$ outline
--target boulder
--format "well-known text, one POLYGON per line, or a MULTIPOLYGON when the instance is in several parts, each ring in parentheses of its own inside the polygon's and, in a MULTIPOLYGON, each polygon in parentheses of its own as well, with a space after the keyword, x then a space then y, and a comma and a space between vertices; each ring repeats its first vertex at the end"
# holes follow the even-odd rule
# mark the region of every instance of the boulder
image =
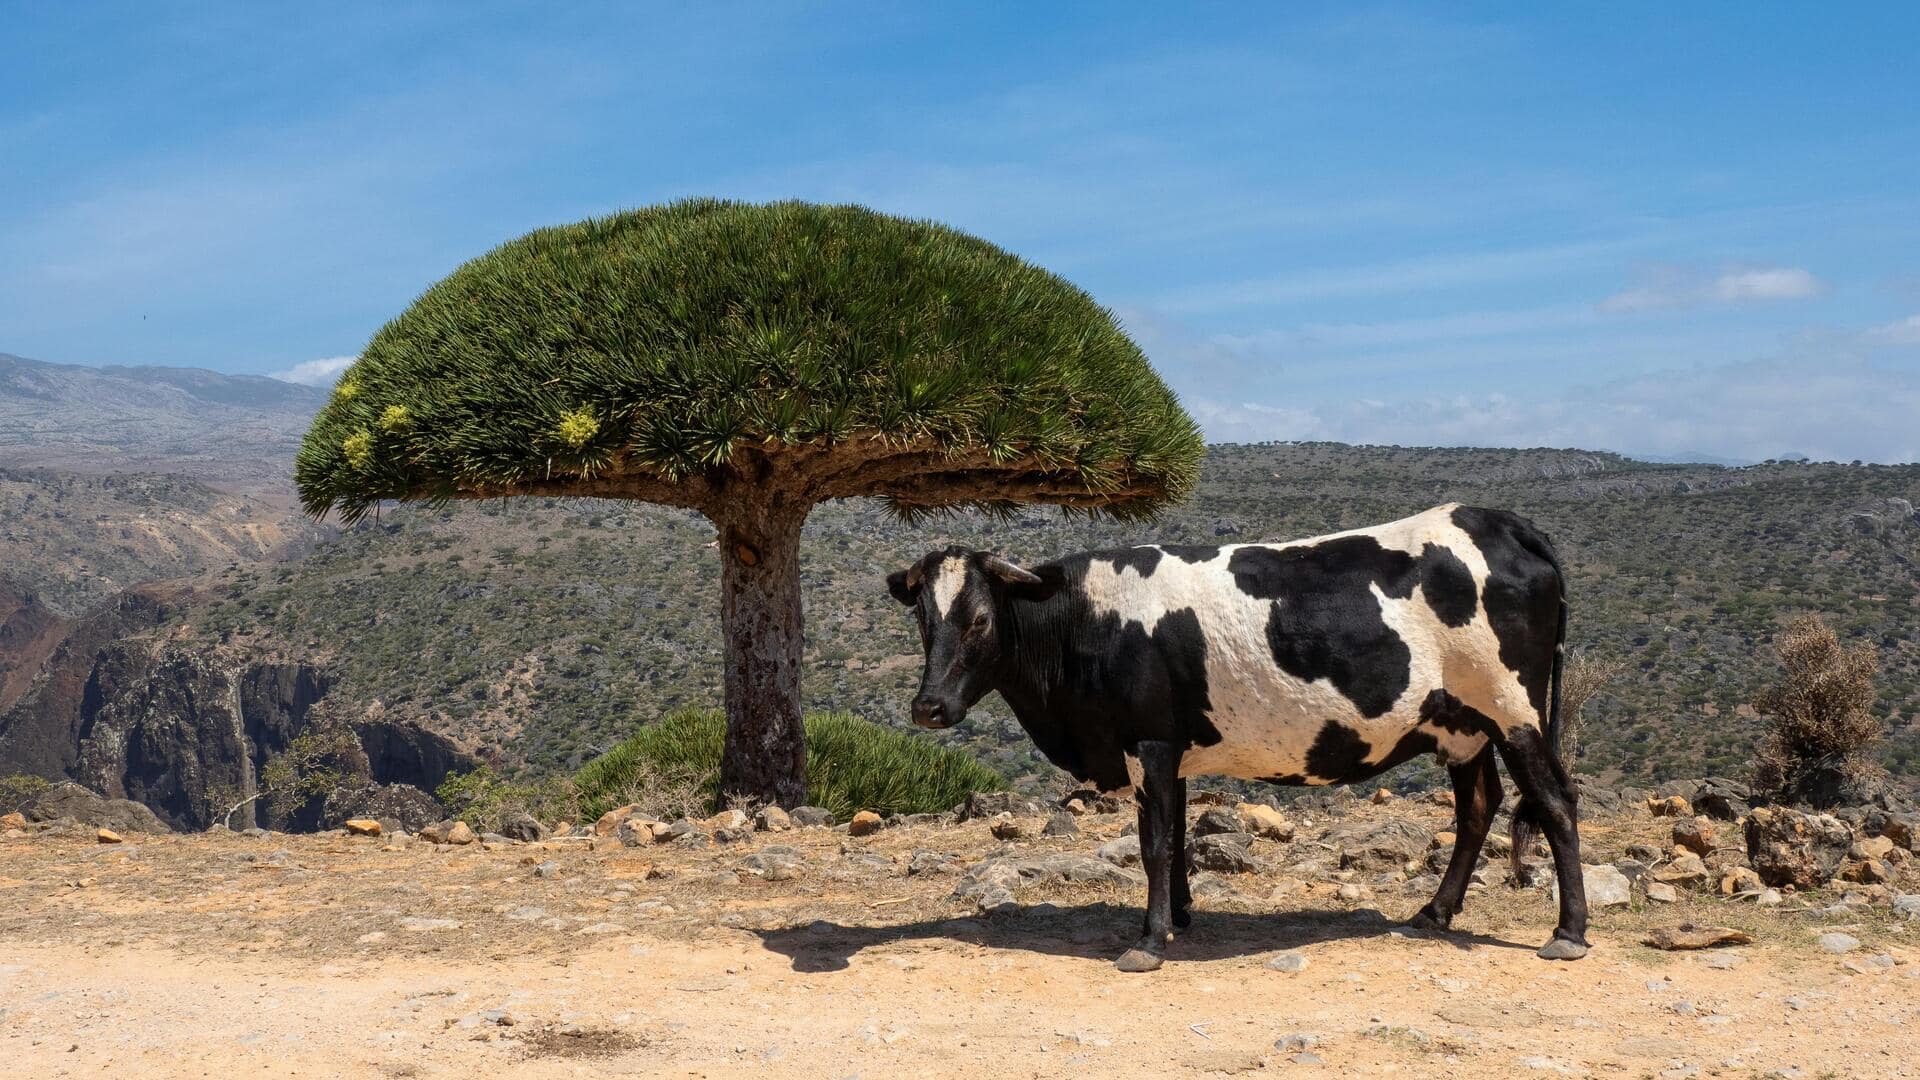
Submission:
POLYGON ((1744 829, 1749 861, 1762 880, 1770 886, 1816 887, 1830 880, 1839 871, 1853 843, 1853 830, 1831 815, 1806 813, 1786 808, 1764 807, 1753 810, 1745 819, 1744 829))
MULTIPOLYGON (((1590 908, 1597 910, 1615 906, 1625 906, 1631 902, 1632 888, 1630 879, 1613 865, 1583 865, 1583 880, 1585 896, 1590 908)), ((1552 888, 1552 894, 1557 903, 1559 893, 1557 879, 1552 888)))
POLYGON ((538 842, 547 839, 549 833, 547 828, 529 814, 522 812, 516 812, 505 816, 499 832, 509 839, 524 842, 538 842))
POLYGON ((824 808, 809 806, 799 806, 788 812, 789 818, 794 825, 802 827, 831 827, 836 824, 835 814, 824 808))
POLYGON ((854 814, 849 823, 849 835, 856 837, 868 836, 879 831, 883 825, 881 817, 875 812, 868 810, 863 810, 854 814))
POLYGON ((1431 837, 1427 829, 1411 821, 1396 819, 1384 822, 1360 822, 1337 825, 1326 832, 1323 842, 1339 852, 1341 868, 1372 872, 1401 869, 1408 863, 1420 859, 1428 849, 1431 837))
POLYGON ((1239 813, 1226 807, 1210 807, 1201 813, 1190 828, 1190 835, 1196 838, 1223 833, 1238 833, 1244 831, 1239 813))
POLYGON ((770 845, 742 860, 739 867, 742 872, 750 873, 769 881, 782 881, 792 879, 803 864, 803 857, 797 849, 784 845, 770 845))
POLYGON ((1012 893, 1037 884, 1050 883, 1106 883, 1136 885, 1144 884, 1144 875, 1139 871, 1115 866, 1100 859, 1075 854, 1052 854, 1041 856, 1017 856, 988 859, 967 869, 952 894, 954 899, 978 901, 996 889, 1012 893))
POLYGON ((27 824, 27 820, 24 815, 16 811, 0 816, 0 831, 15 830, 23 830, 27 824))
POLYGON ((1861 831, 1872 836, 1885 837, 1900 847, 1910 851, 1916 851, 1916 836, 1920 834, 1920 815, 1896 810, 1875 808, 1868 811, 1862 820, 1861 831))
POLYGON ((343 825, 344 830, 350 835, 374 837, 379 837, 382 833, 382 828, 379 822, 373 819, 348 819, 343 825))
POLYGON ((42 822, 68 818, 85 825, 126 833, 160 834, 172 831, 147 806, 130 800, 106 798, 79 784, 64 780, 26 800, 20 810, 29 822, 42 822))
POLYGON ((1647 803, 1648 811, 1655 817, 1692 817, 1694 813, 1691 803, 1684 797, 1677 795, 1650 798, 1647 803))
POLYGON ((657 842, 655 826, 660 824, 634 815, 618 823, 612 835, 623 847, 644 847, 657 842))
POLYGON ((1765 889, 1765 884, 1755 871, 1746 867, 1735 867, 1727 870, 1720 876, 1718 891, 1723 896, 1738 896, 1757 895, 1765 889))
POLYGON ((1693 806, 1698 813, 1716 820, 1731 822, 1741 820, 1751 809, 1752 790, 1744 783, 1721 777, 1709 777, 1702 780, 1693 799, 1693 806))
POLYGON ((103 844, 118 844, 123 842, 123 838, 115 831, 104 827, 96 830, 96 842, 103 844))
POLYGON ((1716 846, 1716 830, 1711 819, 1701 815, 1676 820, 1672 830, 1672 839, 1676 847, 1704 857, 1712 853, 1716 846))
POLYGON ((1193 870, 1221 873, 1244 873, 1258 871, 1259 865, 1250 852, 1253 837, 1248 833, 1223 832, 1204 835, 1193 840, 1188 847, 1188 862, 1193 870))
POLYGON ((1042 836, 1054 838, 1064 838, 1077 836, 1079 831, 1075 818, 1070 812, 1062 810, 1055 813, 1049 818, 1042 831, 1042 836))
POLYGON ((1688 853, 1677 857, 1670 863, 1654 870, 1651 875, 1654 881, 1689 889, 1705 887, 1711 878, 1708 868, 1698 856, 1688 853))
POLYGON ((1238 807, 1242 830, 1261 838, 1278 842, 1291 842, 1296 832, 1294 823, 1274 808, 1257 803, 1241 803, 1238 807))
POLYGON ((1120 837, 1101 845, 1096 851, 1096 856, 1116 866, 1137 866, 1141 860, 1141 851, 1138 836, 1129 834, 1120 837))
POLYGON ((595 836, 607 836, 616 834, 623 822, 634 816, 638 811, 638 804, 627 804, 608 811, 600 816, 591 827, 595 836))
POLYGON ((772 805, 760 807, 754 814, 754 826, 757 831, 773 832, 786 831, 793 827, 792 819, 783 808, 772 805))
POLYGON ((989 824, 989 831, 996 840, 1011 841, 1023 839, 1030 835, 1030 830, 1026 823, 1007 813, 1003 813, 994 817, 989 824))

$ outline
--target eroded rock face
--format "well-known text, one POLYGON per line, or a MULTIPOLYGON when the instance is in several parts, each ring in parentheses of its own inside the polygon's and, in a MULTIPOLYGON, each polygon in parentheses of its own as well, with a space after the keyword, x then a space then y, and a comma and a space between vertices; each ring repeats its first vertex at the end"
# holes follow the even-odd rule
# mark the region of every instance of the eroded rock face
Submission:
POLYGON ((127 833, 163 833, 171 830, 147 806, 126 799, 107 798, 76 783, 62 782, 28 800, 22 810, 27 821, 51 821, 68 817, 85 825, 127 833))
POLYGON ((1853 830, 1840 820, 1828 814, 1810 814, 1790 809, 1765 807, 1753 810, 1743 822, 1749 860, 1754 870, 1767 885, 1806 888, 1820 885, 1832 879, 1844 863, 1854 840, 1853 830))

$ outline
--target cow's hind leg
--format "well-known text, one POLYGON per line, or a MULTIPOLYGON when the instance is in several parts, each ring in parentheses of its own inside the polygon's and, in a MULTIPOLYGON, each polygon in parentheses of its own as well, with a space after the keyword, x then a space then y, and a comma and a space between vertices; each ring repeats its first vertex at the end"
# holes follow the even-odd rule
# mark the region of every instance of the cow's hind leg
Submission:
POLYGON ((1470 761, 1449 767, 1455 795, 1456 823, 1454 848, 1445 874, 1433 899, 1410 920, 1410 925, 1424 929, 1445 930, 1463 906, 1465 894, 1485 840, 1502 798, 1494 748, 1490 744, 1470 761))
POLYGON ((1142 860, 1148 881, 1148 898, 1143 937, 1117 960, 1118 969, 1129 973, 1157 970, 1164 961, 1165 948, 1173 933, 1174 874, 1184 875, 1184 866, 1177 872, 1172 865, 1175 848, 1184 847, 1184 838, 1174 839, 1185 831, 1185 807, 1179 799, 1178 752, 1170 742, 1144 742, 1137 746, 1142 777, 1136 793, 1139 809, 1139 832, 1142 860))
MULTIPOLYGON (((1538 824, 1546 834, 1554 861, 1559 894, 1559 922, 1553 937, 1538 953, 1546 959, 1574 960, 1586 955, 1589 947, 1586 938, 1588 915, 1580 856, 1575 792, 1570 778, 1537 726, 1520 724, 1503 731, 1498 741, 1500 752, 1522 797, 1515 810, 1516 819, 1538 824)), ((1524 839, 1525 828, 1516 828, 1517 838, 1524 839)))
POLYGON ((1191 907, 1192 901, 1190 889, 1185 818, 1187 802, 1187 785, 1185 779, 1176 775, 1172 782, 1174 791, 1171 801, 1174 808, 1173 842, 1171 876, 1171 922, 1176 929, 1187 929, 1192 923, 1191 907))

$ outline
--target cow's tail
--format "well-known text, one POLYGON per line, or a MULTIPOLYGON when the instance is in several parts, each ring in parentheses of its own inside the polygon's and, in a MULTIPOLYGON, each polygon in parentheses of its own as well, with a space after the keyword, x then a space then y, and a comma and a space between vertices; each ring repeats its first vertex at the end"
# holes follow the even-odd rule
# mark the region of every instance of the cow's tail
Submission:
MULTIPOLYGON (((1564 764, 1561 751, 1563 726, 1561 704, 1569 613, 1564 571, 1550 542, 1536 533, 1527 537, 1524 546, 1550 563, 1555 573, 1559 595, 1556 633, 1551 668, 1548 714, 1543 734, 1548 751, 1550 767, 1571 801, 1575 796, 1575 790, 1564 764)), ((1526 875, 1524 860, 1537 831, 1546 828, 1543 811, 1538 802, 1522 794, 1516 802, 1512 820, 1510 862, 1516 877, 1524 879, 1526 875)))

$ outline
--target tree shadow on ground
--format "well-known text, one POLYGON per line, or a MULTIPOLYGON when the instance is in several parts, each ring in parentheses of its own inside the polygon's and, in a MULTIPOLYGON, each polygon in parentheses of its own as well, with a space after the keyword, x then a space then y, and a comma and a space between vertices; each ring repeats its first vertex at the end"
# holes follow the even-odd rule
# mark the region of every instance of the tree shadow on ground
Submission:
MULTIPOLYGON (((1002 914, 866 926, 817 921, 803 927, 756 930, 768 950, 789 957, 796 972, 827 972, 847 969, 851 957, 862 950, 913 941, 941 939, 985 948, 1104 960, 1114 959, 1139 937, 1144 916, 1140 908, 1103 902, 1068 908, 1044 902, 1002 914)), ((1468 932, 1434 933, 1405 927, 1373 909, 1307 909, 1284 913, 1195 911, 1193 926, 1178 934, 1166 951, 1169 962, 1215 960, 1292 949, 1329 941, 1363 939, 1398 934, 1410 939, 1444 942, 1464 951, 1479 946, 1533 951, 1534 946, 1468 932)))

